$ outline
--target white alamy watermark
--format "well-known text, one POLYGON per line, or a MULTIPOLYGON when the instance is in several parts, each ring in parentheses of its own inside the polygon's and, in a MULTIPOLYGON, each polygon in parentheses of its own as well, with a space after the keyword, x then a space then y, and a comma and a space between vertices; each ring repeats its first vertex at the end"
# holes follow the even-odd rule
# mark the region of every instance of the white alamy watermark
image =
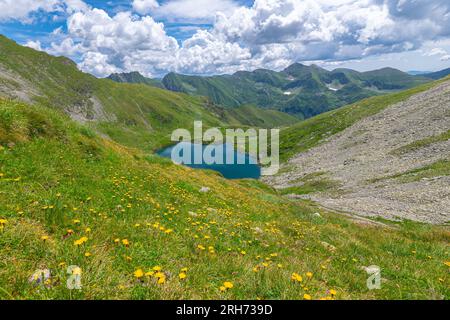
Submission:
POLYGON ((277 173, 279 169, 279 129, 225 129, 225 136, 219 128, 210 128, 203 132, 203 125, 202 121, 195 121, 193 136, 188 129, 176 129, 172 134, 170 139, 174 142, 180 142, 172 149, 171 156, 172 161, 177 164, 194 165, 216 165, 231 164, 235 165, 256 164, 261 165, 261 175, 273 175, 277 173))
POLYGON ((368 289, 371 290, 377 290, 381 289, 381 270, 379 266, 373 265, 372 266, 366 267, 365 270, 369 276, 367 279, 366 284, 368 289))

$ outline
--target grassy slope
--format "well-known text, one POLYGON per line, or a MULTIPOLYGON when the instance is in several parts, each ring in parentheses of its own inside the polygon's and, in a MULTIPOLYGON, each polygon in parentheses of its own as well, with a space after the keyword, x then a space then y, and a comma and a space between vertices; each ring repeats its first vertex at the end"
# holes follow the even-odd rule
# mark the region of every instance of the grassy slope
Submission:
POLYGON ((450 236, 448 230, 433 226, 405 223, 380 231, 381 226, 359 225, 324 211, 307 202, 292 202, 279 196, 269 188, 255 181, 228 181, 211 173, 191 170, 152 156, 146 156, 99 137, 91 131, 46 108, 0 100, 0 247, 0 299, 102 299, 106 298, 163 299, 195 298, 254 299, 302 299, 306 293, 314 299, 330 297, 330 289, 336 290, 338 299, 385 298, 410 299, 414 298, 449 299, 449 288, 448 243, 450 236), (383 281, 382 290, 369 291, 366 287, 367 274, 361 267, 374 264, 381 266, 383 281), (81 266, 83 291, 70 291, 65 287, 68 265, 81 266), (51 268, 52 276, 47 288, 30 285, 28 279, 35 269, 51 268), (157 284, 154 276, 134 277, 134 271, 141 269, 145 272, 156 266, 160 266, 166 278, 165 284, 157 284), (235 287, 222 293, 219 289, 225 281, 231 281, 235 287), (178 275, 183 267, 188 267, 186 279, 180 280, 178 275), (291 275, 295 272, 302 276, 302 282, 292 282, 291 275), (87 236, 87 242, 77 247, 73 242, 87 236), (212 188, 207 194, 198 191, 203 185, 212 188), (127 239, 131 244, 115 243, 115 239, 127 239), (320 212, 322 218, 317 217, 313 212, 320 212))
POLYGON ((281 131, 280 136, 280 155, 282 161, 286 161, 294 155, 307 150, 317 145, 329 137, 344 130, 363 118, 376 114, 389 106, 407 99, 413 95, 427 90, 435 86, 443 81, 450 80, 447 78, 442 80, 426 84, 407 90, 400 92, 382 96, 372 97, 344 107, 331 111, 301 122, 281 131))

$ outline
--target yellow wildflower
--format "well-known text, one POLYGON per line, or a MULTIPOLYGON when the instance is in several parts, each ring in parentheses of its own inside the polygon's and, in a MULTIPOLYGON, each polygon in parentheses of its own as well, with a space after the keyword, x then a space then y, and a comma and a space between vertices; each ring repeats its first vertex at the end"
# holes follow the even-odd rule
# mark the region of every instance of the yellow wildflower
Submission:
POLYGON ((331 296, 335 296, 337 294, 336 290, 332 289, 329 291, 331 296))
POLYGON ((230 289, 233 288, 233 283, 228 281, 227 281, 223 283, 223 285, 226 289, 230 289))
POLYGON ((312 299, 310 295, 308 294, 304 294, 303 299, 306 300, 311 300, 312 299))
POLYGON ((152 268, 153 270, 158 272, 162 270, 163 269, 159 266, 155 266, 152 268))
POLYGON ((142 270, 143 269, 138 269, 134 272, 134 276, 139 279, 139 278, 143 277, 144 273, 142 270))
POLYGON ((86 252, 85 255, 85 257, 90 257, 91 255, 91 253, 90 252, 86 252))
POLYGON ((187 273, 182 272, 180 273, 179 274, 179 279, 181 280, 185 279, 187 275, 185 274, 187 273))
POLYGON ((293 273, 291 277, 291 278, 293 281, 302 282, 303 280, 302 276, 297 273, 293 273))
POLYGON ((49 236, 45 235, 43 235, 42 237, 41 235, 41 240, 45 241, 49 239, 49 236))
POLYGON ((74 241, 74 245, 79 246, 83 244, 88 241, 88 238, 87 237, 83 237, 79 239, 74 241))
POLYGON ((444 262, 445 265, 449 267, 450 267, 450 261, 448 261, 444 262))
POLYGON ((313 273, 309 272, 307 272, 306 275, 308 278, 312 278, 313 277, 313 273))
POLYGON ((129 242, 127 239, 123 239, 122 242, 122 244, 126 246, 127 247, 128 247, 130 243, 129 242))

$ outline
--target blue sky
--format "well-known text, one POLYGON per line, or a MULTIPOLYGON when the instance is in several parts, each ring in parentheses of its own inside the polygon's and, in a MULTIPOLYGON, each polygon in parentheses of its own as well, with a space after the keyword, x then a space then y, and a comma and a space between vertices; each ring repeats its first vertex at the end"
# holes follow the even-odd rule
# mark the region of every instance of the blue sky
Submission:
POLYGON ((150 77, 158 77, 172 71, 190 74, 219 74, 259 68, 282 69, 293 62, 314 63, 329 69, 344 67, 365 71, 390 66, 406 71, 412 70, 435 71, 450 67, 450 2, 446 0, 216 0, 122 0, 118 1, 82 0, 0 0, 0 32, 21 44, 56 55, 65 55, 76 61, 82 70, 102 77, 114 72, 138 71, 150 77))

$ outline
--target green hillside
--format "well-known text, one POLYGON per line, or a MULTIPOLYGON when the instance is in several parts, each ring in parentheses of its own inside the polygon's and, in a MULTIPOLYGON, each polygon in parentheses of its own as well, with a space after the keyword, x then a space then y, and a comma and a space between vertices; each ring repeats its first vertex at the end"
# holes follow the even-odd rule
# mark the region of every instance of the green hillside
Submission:
POLYGON ((177 128, 191 128, 195 120, 203 120, 205 126, 228 126, 227 121, 231 121, 233 125, 262 125, 270 127, 293 123, 293 117, 274 112, 248 113, 239 110, 229 111, 209 103, 207 99, 174 92, 142 84, 118 83, 108 79, 98 79, 88 74, 80 72, 72 61, 63 57, 56 57, 21 46, 0 35, 0 95, 37 103, 66 112, 74 119, 106 134, 119 143, 148 150, 154 149, 169 142, 170 133, 177 128))
POLYGON ((256 181, 228 181, 211 172, 184 168, 163 159, 121 146, 72 121, 59 111, 43 106, 34 106, 1 99, 0 108, 0 299, 351 299, 445 299, 449 297, 448 229, 406 222, 381 224, 348 219, 321 209, 309 202, 293 201, 282 197, 270 188, 256 181), (369 290, 366 285, 368 275, 364 268, 375 264, 381 268, 382 286, 380 290, 369 290), (81 275, 82 290, 70 290, 65 286, 69 277, 77 274, 81 275), (42 285, 33 276, 37 270, 49 270, 49 276, 42 285), (201 187, 210 187, 210 192, 200 192, 201 187))
POLYGON ((241 71, 231 75, 214 76, 210 77, 189 76, 172 73, 165 76, 162 81, 167 89, 196 96, 208 96, 214 103, 230 107, 235 107, 247 104, 252 104, 262 108, 279 110, 305 119, 342 106, 373 96, 406 89, 431 81, 427 77, 413 76, 395 69, 389 68, 363 73, 347 69, 337 69, 333 71, 328 71, 315 65, 307 66, 296 63, 280 72, 261 69, 250 72, 241 71))
POLYGON ((448 68, 437 72, 424 74, 423 76, 429 78, 436 80, 446 77, 449 75, 450 75, 450 68, 448 68))
POLYGON ((115 73, 108 76, 108 79, 121 83, 134 83, 145 84, 163 89, 165 89, 163 84, 161 80, 157 79, 153 79, 145 77, 138 72, 131 72, 129 73, 115 73))

